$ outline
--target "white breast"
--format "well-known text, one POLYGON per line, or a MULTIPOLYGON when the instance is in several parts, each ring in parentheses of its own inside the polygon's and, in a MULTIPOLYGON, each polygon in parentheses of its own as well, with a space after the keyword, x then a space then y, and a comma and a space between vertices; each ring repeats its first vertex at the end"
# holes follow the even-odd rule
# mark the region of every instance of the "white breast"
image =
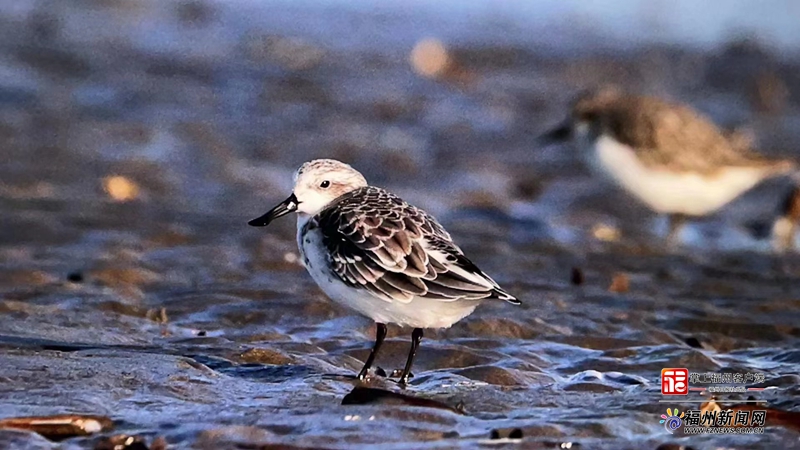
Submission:
POLYGON ((327 248, 323 245, 322 236, 318 229, 313 229, 302 235, 302 230, 305 220, 299 215, 298 224, 298 244, 301 255, 309 273, 317 284, 330 299, 379 323, 390 323, 417 328, 446 328, 470 314, 480 303, 475 300, 465 300, 445 302, 416 296, 411 302, 388 301, 373 295, 366 290, 349 286, 341 281, 329 268, 327 248))
POLYGON ((699 216, 711 213, 728 203, 764 179, 766 173, 761 167, 724 167, 710 176, 695 172, 673 172, 665 168, 647 167, 638 159, 634 151, 629 147, 604 134, 594 142, 590 151, 592 165, 611 178, 618 184, 658 213, 677 213, 699 216))

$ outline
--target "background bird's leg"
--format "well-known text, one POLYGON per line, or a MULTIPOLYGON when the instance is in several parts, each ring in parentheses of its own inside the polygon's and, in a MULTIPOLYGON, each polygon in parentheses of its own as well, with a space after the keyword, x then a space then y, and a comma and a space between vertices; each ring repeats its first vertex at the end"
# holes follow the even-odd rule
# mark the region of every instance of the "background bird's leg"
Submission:
POLYGON ((398 382, 399 384, 404 386, 408 384, 409 377, 416 352, 419 345, 423 336, 423 328, 415 328, 412 333, 412 339, 411 346, 407 361, 404 369, 402 373, 398 382))
POLYGON ((680 233, 683 227, 687 220, 686 216, 682 214, 669 214, 668 219, 669 224, 668 233, 666 238, 666 242, 669 247, 675 247, 680 243, 679 238, 680 233))
POLYGON ((773 242, 774 249, 780 252, 794 250, 795 235, 800 221, 800 186, 795 186, 785 198, 780 209, 780 217, 774 222, 772 230, 773 242))
POLYGON ((780 217, 773 225, 772 233, 773 247, 776 252, 781 253, 794 250, 794 240, 797 229, 797 223, 785 217, 780 217))
POLYGON ((387 332, 387 328, 385 324, 381 323, 376 323, 376 337, 375 342, 371 351, 363 367, 358 375, 358 379, 362 381, 366 379, 368 372, 374 362, 376 356, 386 336, 387 332))

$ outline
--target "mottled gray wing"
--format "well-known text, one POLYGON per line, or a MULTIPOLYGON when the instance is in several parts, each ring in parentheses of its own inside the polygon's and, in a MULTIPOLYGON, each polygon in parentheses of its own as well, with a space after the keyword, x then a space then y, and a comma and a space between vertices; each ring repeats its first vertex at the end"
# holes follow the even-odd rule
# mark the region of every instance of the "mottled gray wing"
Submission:
POLYGON ((712 122, 694 109, 682 105, 669 103, 653 97, 626 97, 610 109, 607 117, 608 125, 618 140, 628 145, 638 153, 644 163, 650 165, 666 166, 678 170, 689 170, 704 173, 710 173, 728 166, 763 166, 769 170, 773 165, 778 172, 791 167, 791 163, 787 166, 785 161, 772 161, 757 154, 731 140, 712 122))
POLYGON ((374 187, 364 187, 344 195, 314 218, 330 256, 330 268, 345 284, 367 290, 376 296, 387 301, 410 302, 415 296, 445 301, 468 299, 500 298, 515 303, 519 302, 508 294, 471 262, 451 240, 450 236, 436 220, 387 191, 374 187))

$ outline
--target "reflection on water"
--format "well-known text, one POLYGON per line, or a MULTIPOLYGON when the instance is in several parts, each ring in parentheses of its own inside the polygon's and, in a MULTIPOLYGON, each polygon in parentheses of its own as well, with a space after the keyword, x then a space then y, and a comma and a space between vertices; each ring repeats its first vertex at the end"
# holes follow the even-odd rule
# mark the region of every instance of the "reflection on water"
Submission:
MULTIPOLYGON (((493 435, 542 444, 573 441, 587 448, 653 447, 676 440, 657 423, 663 408, 658 383, 661 367, 686 367, 696 371, 763 371, 766 379, 758 396, 775 408, 798 411, 800 260, 795 254, 775 259, 750 225, 771 218, 787 180, 765 185, 687 231, 682 253, 666 253, 658 238, 664 223, 620 193, 589 176, 569 147, 536 148, 534 137, 564 116, 564 105, 577 89, 610 79, 635 89, 688 101, 725 126, 751 125, 765 154, 797 154, 800 77, 796 60, 751 40, 726 40, 730 30, 752 31, 779 48, 797 48, 788 30, 792 2, 720 2, 645 2, 524 2, 387 6, 363 2, 233 2, 116 0, 48 1, 4 2, 0 7, 0 206, 4 215, 0 246, 0 412, 4 417, 49 414, 103 414, 115 419, 118 433, 161 436, 176 447, 268 444, 340 448, 355 444, 478 446, 493 435), (435 214, 476 261, 525 303, 520 309, 488 304, 450 330, 426 332, 408 394, 430 402, 354 389, 353 375, 367 356, 374 332, 370 323, 328 302, 298 264, 291 220, 257 231, 246 221, 287 196, 294 167, 320 155, 350 161, 369 178, 435 214), (602 51, 642 36, 679 45, 643 45, 618 52, 602 51)), ((777 426, 761 437, 706 436, 693 439, 713 447, 788 448, 797 442, 797 432, 777 426)), ((408 332, 392 327, 377 364, 388 373, 404 364, 408 332)), ((0 430, 0 446, 37 438, 0 430)), ((400 391, 379 378, 372 387, 400 391)))

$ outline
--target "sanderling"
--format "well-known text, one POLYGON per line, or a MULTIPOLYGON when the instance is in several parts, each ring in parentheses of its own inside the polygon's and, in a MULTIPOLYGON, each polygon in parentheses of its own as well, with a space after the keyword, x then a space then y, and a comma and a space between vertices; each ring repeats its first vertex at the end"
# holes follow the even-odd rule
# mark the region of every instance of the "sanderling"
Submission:
POLYGON ((721 132, 712 122, 690 107, 644 96, 627 95, 614 88, 604 88, 580 96, 572 105, 571 114, 566 123, 542 136, 544 143, 572 139, 592 168, 608 176, 624 189, 658 213, 667 214, 669 218, 668 242, 674 242, 686 217, 707 215, 717 210, 760 182, 770 177, 786 174, 795 170, 795 164, 788 160, 772 160, 751 152, 748 145, 721 132))
POLYGON ((407 384, 414 357, 422 337, 424 328, 447 328, 473 312, 481 300, 496 299, 519 305, 519 301, 509 294, 465 256, 445 229, 431 216, 383 189, 369 185, 361 173, 344 163, 328 158, 304 163, 295 174, 293 193, 283 202, 262 216, 249 222, 250 226, 266 226, 274 220, 293 211, 298 212, 297 239, 299 249, 308 272, 329 298, 376 321, 376 341, 357 378, 365 380, 386 335, 386 324, 392 323, 413 328, 411 348, 399 381, 402 386, 407 384))

